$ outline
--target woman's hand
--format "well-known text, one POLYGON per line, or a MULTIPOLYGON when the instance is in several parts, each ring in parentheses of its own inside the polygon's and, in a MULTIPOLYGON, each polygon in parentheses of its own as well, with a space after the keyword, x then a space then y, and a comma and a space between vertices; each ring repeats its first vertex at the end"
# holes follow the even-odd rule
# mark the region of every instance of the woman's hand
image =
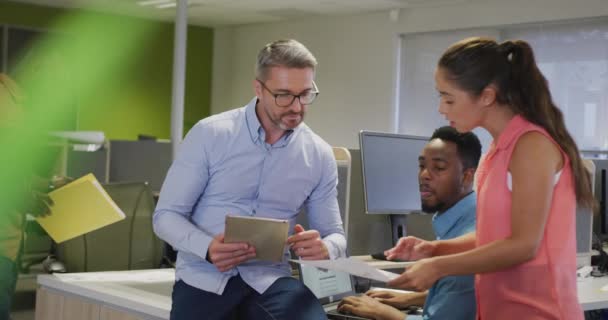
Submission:
POLYGON ((437 266, 435 257, 428 259, 423 259, 418 261, 412 265, 407 267, 405 271, 398 277, 388 282, 389 286, 401 289, 419 291, 424 291, 428 289, 439 279, 444 276, 437 266))
POLYGON ((407 261, 413 261, 425 258, 432 257, 435 250, 436 246, 435 242, 429 241, 424 240, 419 238, 409 236, 407 237, 400 238, 396 245, 392 248, 384 252, 388 260, 395 260, 395 259, 407 261))

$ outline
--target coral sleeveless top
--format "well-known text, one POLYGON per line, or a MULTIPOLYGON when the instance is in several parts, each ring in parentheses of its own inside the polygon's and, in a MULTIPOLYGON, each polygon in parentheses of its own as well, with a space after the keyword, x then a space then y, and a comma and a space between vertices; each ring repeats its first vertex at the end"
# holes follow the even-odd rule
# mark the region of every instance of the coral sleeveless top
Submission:
MULTIPOLYGON (((569 158, 560 148, 564 161, 562 173, 554 187, 550 210, 540 246, 535 258, 525 263, 501 271, 476 275, 475 283, 477 303, 477 319, 490 320, 515 319, 550 319, 573 320, 583 319, 583 314, 578 301, 576 278, 576 247, 575 224, 576 200, 574 183, 569 158)), ((479 246, 508 237, 511 233, 511 194, 507 182, 508 168, 512 153, 519 137, 528 132, 533 131, 539 132, 555 143, 544 129, 531 123, 519 115, 513 118, 499 137, 497 141, 493 141, 489 151, 483 157, 476 173, 477 193, 477 216, 476 245, 479 246)))

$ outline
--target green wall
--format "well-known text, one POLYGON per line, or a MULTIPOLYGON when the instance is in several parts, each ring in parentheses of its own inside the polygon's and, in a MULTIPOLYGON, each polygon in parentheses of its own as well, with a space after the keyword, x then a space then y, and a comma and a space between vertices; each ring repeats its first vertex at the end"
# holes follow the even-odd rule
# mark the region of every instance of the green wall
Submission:
MULTIPOLYGON (((129 52, 128 58, 121 60, 120 68, 111 70, 111 77, 101 83, 96 83, 94 90, 77 94, 78 115, 76 127, 80 130, 95 130, 104 131, 109 139, 120 139, 135 140, 138 134, 146 134, 168 139, 170 135, 170 124, 173 57, 173 39, 174 27, 172 23, 85 11, 53 8, 7 2, 0 2, 0 24, 29 28, 54 30, 70 36, 81 32, 72 24, 62 24, 60 21, 76 17, 97 20, 100 29, 108 28, 109 32, 116 36, 116 30, 128 32, 134 26, 146 31, 129 52)), ((210 98, 213 32, 210 28, 189 26, 188 30, 186 91, 185 102, 184 127, 185 133, 200 119, 210 115, 210 98)), ((107 48, 107 52, 98 50, 91 55, 99 55, 100 59, 114 53, 112 48, 107 48)), ((76 81, 87 81, 87 79, 80 79, 76 81)), ((90 77, 97 77, 96 73, 90 77)))

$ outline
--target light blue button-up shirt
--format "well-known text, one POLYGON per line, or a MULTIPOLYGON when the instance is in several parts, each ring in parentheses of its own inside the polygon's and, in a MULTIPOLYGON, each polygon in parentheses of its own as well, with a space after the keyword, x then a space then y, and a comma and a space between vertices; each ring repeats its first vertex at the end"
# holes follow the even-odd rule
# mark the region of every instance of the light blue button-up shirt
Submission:
MULTIPOLYGON (((423 319, 428 320, 440 320, 444 319, 457 320, 474 320, 476 316, 476 308, 474 284, 474 275, 467 275, 465 276, 448 276, 440 279, 430 288, 425 304, 423 314, 423 319)), ((432 220, 434 230, 438 240, 445 240, 455 238, 475 231, 476 217, 476 196, 473 191, 442 214, 435 214, 432 220)))
POLYGON ((214 236, 224 232, 226 215, 254 216, 289 220, 292 233, 296 216, 304 206, 307 210, 310 228, 319 231, 332 259, 345 255, 346 243, 337 201, 337 168, 331 147, 303 123, 288 132, 272 146, 265 142, 265 133, 256 115, 256 98, 249 105, 203 119, 195 125, 185 138, 163 184, 153 219, 154 229, 157 235, 178 250, 176 277, 190 285, 206 291, 222 294, 228 280, 237 274, 257 292, 262 293, 280 277, 291 276, 290 267, 286 262, 274 263, 251 260, 223 273, 205 259, 209 245, 214 236))

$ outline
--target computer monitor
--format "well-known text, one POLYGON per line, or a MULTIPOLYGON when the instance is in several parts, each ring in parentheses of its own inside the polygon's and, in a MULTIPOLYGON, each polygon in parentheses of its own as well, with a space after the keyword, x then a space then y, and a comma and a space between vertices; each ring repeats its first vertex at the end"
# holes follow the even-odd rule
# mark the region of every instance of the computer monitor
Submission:
POLYGON ((418 180, 418 159, 421 152, 428 141, 428 137, 366 131, 360 131, 360 141, 365 207, 366 214, 407 214, 421 210, 418 180))

